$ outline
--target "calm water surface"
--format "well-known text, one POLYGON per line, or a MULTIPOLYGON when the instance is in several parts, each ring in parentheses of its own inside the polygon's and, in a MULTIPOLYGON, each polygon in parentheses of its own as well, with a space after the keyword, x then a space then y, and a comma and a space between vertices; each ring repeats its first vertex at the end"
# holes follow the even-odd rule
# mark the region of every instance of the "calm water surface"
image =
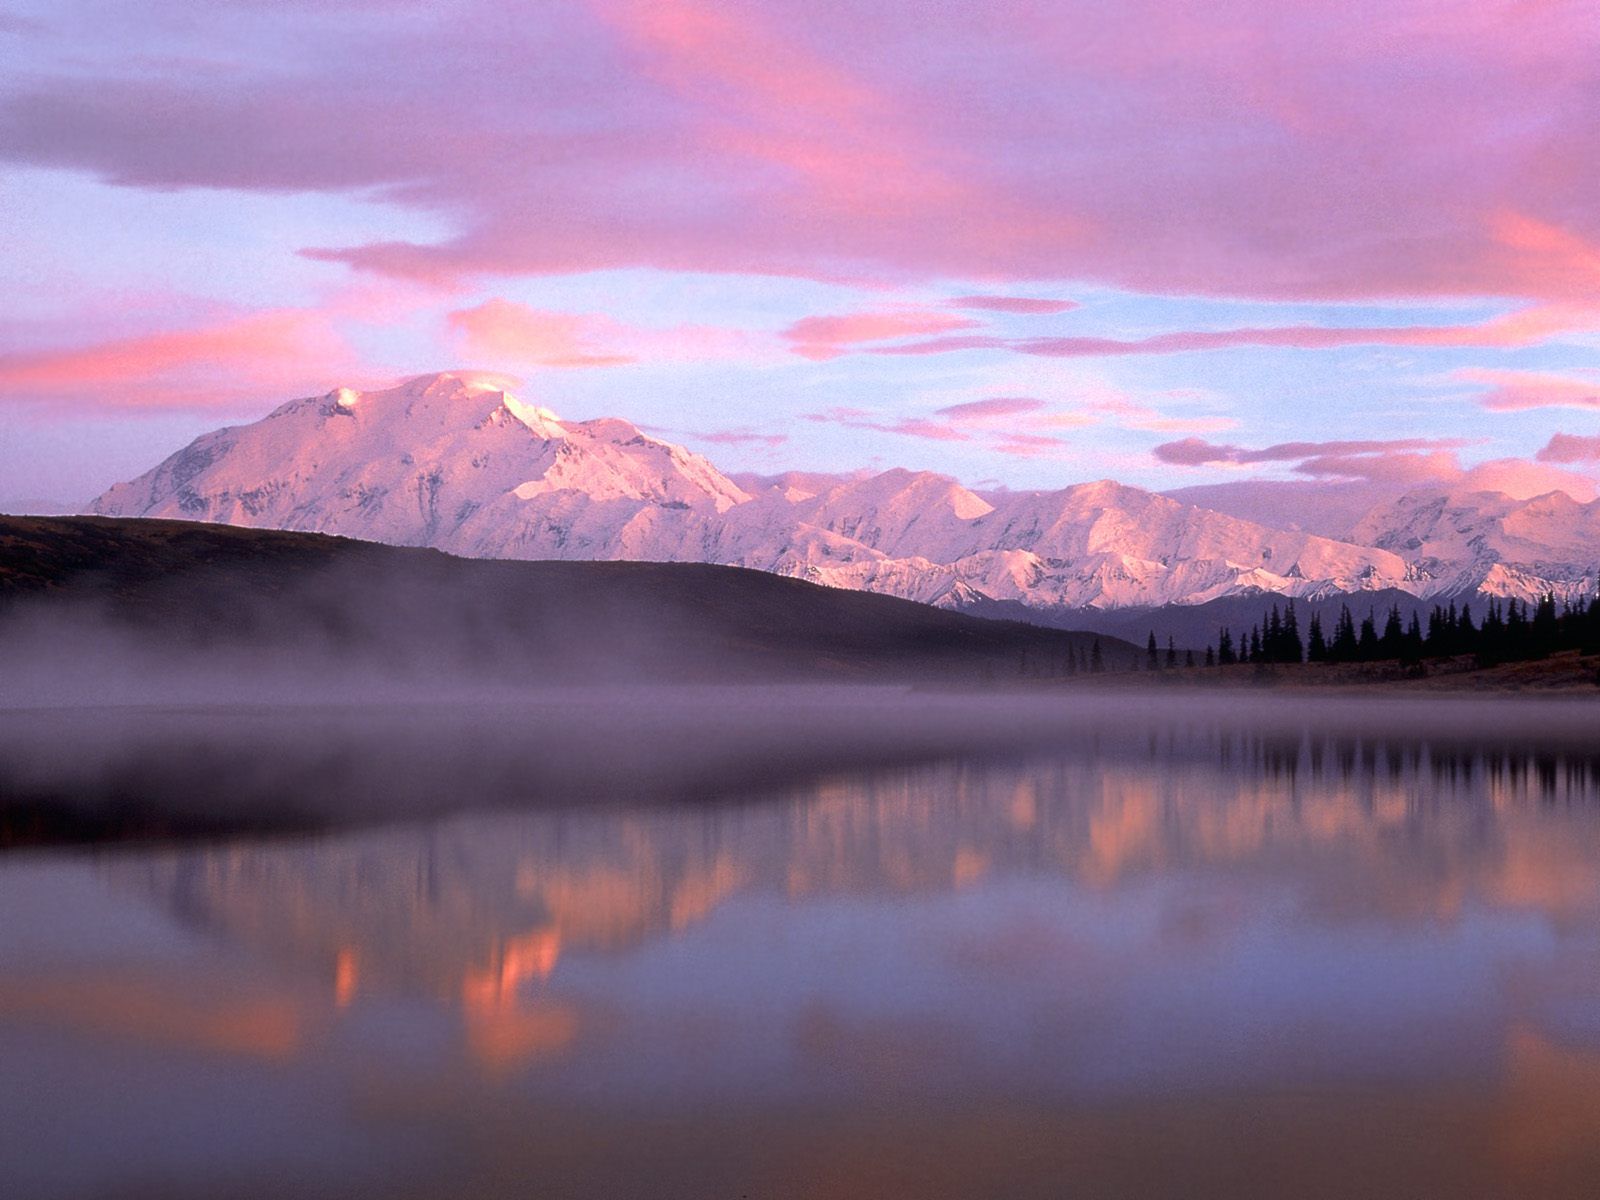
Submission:
MULTIPOLYGON (((1222 719, 1128 714, 1058 743, 876 764, 688 796, 443 812, 399 823, 84 849, 25 848, 0 857, 0 1155, 7 1197, 177 1196, 928 1197, 957 1196, 1591 1196, 1600 1173, 1600 774, 1581 737, 1522 748, 1486 737, 1325 733, 1313 712, 1264 736, 1222 719)), ((318 776, 295 764, 295 788, 316 788, 318 776)))

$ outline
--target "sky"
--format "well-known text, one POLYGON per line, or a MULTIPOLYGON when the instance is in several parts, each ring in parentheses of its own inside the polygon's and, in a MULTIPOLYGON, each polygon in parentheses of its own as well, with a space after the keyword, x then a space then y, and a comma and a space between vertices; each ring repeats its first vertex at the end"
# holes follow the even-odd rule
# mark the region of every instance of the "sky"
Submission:
POLYGON ((1331 490, 1433 484, 1595 497, 1600 449, 1600 6, 1579 0, 701 0, 0 0, 0 502, 82 503, 213 427, 256 419, 286 399, 461 367, 513 377, 517 395, 574 419, 618 415, 739 471, 920 467, 984 487, 1045 488, 1106 477, 1159 490, 1221 484, 1289 510, 1331 490))

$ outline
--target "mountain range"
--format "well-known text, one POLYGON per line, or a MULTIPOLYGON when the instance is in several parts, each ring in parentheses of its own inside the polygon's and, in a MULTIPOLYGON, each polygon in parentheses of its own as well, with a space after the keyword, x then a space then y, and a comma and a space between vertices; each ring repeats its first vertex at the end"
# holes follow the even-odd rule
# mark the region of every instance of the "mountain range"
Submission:
POLYGON ((142 476, 107 490, 90 507, 98 515, 173 518, 335 534, 480 558, 666 561, 733 565, 953 608, 1093 617, 1124 610, 1280 595, 1314 602, 1352 593, 1394 593, 1420 601, 1481 595, 1566 598, 1594 591, 1600 560, 1600 501, 1582 504, 1558 492, 1523 501, 1495 492, 1424 489, 1378 504, 1337 537, 1276 528, 1142 489, 1104 480, 1044 492, 975 491, 944 475, 900 469, 853 475, 731 476, 696 454, 613 418, 567 422, 470 373, 440 373, 365 393, 347 388, 288 402, 257 422, 207 433, 142 476))

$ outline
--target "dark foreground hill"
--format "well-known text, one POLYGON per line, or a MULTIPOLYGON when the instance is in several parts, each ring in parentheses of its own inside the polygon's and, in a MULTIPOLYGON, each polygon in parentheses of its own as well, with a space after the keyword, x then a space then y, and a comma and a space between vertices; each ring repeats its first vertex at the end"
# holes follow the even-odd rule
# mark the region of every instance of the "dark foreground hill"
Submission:
POLYGON ((966 616, 895 598, 824 587, 756 571, 697 564, 465 560, 427 549, 398 548, 328 536, 159 520, 0 517, 0 701, 11 684, 89 665, 100 671, 120 666, 135 685, 140 674, 209 667, 244 676, 431 678, 518 683, 625 680, 684 681, 775 679, 926 680, 1056 676, 1087 667, 1097 639, 1109 670, 1124 667, 1136 657, 1133 646, 1109 638, 966 616))

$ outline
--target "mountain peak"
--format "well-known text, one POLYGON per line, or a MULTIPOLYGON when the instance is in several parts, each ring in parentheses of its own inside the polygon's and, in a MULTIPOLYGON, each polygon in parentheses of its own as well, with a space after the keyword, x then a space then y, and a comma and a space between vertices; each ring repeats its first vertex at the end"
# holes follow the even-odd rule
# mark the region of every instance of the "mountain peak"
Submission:
MULTIPOLYGON (((412 419, 423 413, 449 424, 459 420, 457 409, 470 404, 474 419, 490 418, 500 408, 538 437, 546 440, 563 436, 566 429, 552 410, 522 401, 508 389, 517 382, 509 377, 488 372, 444 371, 415 376, 387 388, 362 391, 346 385, 336 388, 321 398, 328 412, 367 416, 377 420, 412 419)), ((296 403, 285 407, 294 410, 296 403)))
POLYGON ((452 392, 465 394, 506 393, 521 382, 513 377, 486 371, 450 370, 428 373, 412 377, 404 381, 393 390, 419 395, 426 393, 452 392))
POLYGON ((483 373, 451 371, 416 376, 388 388, 363 391, 345 385, 318 397, 288 402, 260 421, 203 436, 137 480, 111 488, 93 506, 104 515, 170 516, 253 526, 329 532, 406 545, 426 544, 477 557, 650 557, 636 543, 660 523, 659 513, 721 512, 750 498, 704 459, 645 436, 630 423, 612 418, 564 425, 551 410, 520 400, 505 389, 508 379, 483 373), (534 553, 530 547, 552 527, 570 525, 585 508, 593 511, 590 528, 568 546, 534 553), (597 553, 593 547, 621 538, 620 554, 597 553), (637 526, 626 535, 613 524, 637 526))
POLYGON ((1142 500, 1159 494, 1110 479, 1101 479, 1094 481, 1073 485, 1064 490, 1078 500, 1095 501, 1106 503, 1115 503, 1135 499, 1142 500))

